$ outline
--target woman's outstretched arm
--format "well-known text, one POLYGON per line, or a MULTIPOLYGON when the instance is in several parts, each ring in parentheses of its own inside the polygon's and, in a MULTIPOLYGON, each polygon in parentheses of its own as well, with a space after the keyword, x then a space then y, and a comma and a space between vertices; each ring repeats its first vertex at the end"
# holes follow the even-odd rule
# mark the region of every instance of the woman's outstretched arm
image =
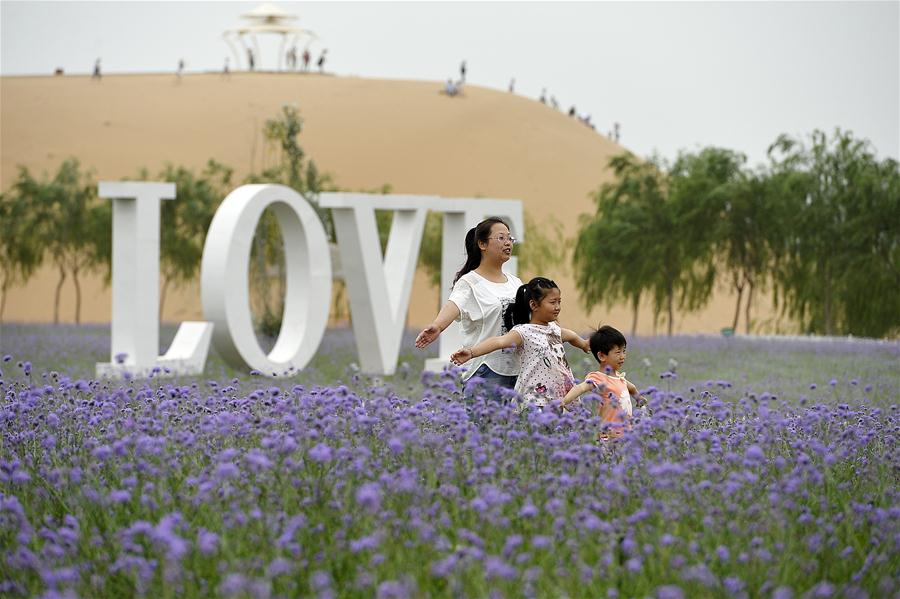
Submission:
POLYGON ((427 347, 431 343, 438 338, 441 333, 460 315, 460 311, 457 305, 451 301, 447 301, 441 309, 433 322, 419 333, 415 341, 415 346, 420 349, 427 347))
POLYGON ((522 337, 518 331, 513 330, 502 336, 491 337, 469 348, 461 348, 451 355, 451 361, 455 364, 460 365, 473 358, 495 351, 515 346, 521 345, 523 341, 522 337))

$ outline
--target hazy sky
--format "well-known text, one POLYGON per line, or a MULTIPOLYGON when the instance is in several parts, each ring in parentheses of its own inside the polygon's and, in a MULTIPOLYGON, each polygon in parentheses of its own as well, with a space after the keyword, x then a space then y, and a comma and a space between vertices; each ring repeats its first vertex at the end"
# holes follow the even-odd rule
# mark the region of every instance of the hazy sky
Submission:
MULTIPOLYGON (((655 151, 670 159, 680 150, 715 145, 743 151, 753 163, 764 161, 766 149, 779 133, 799 134, 842 127, 872 141, 880 157, 900 158, 900 2, 639 2, 635 3, 441 2, 279 2, 279 6, 300 17, 296 24, 314 31, 319 39, 310 47, 315 59, 322 48, 328 48, 327 71, 346 76, 443 81, 459 75, 459 62, 468 61, 468 83, 504 90, 515 76, 516 92, 536 99, 544 86, 565 111, 574 104, 579 114, 589 114, 601 132, 609 131, 614 121, 621 123, 623 144, 643 156, 655 151)), ((258 2, 28 2, 0 1, 2 23, 1 74, 50 74, 57 66, 69 73, 88 73, 99 56, 105 73, 173 71, 182 57, 189 71, 220 70, 229 51, 221 33, 240 24, 239 15, 256 7, 258 2)), ((261 39, 263 68, 275 68, 278 45, 261 39)))

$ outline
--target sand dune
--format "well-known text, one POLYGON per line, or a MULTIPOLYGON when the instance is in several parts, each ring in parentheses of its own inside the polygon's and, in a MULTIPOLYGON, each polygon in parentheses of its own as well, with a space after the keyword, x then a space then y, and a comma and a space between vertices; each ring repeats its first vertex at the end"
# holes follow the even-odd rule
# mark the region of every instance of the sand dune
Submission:
MULTIPOLYGON (((94 171, 97 179, 118 179, 135 174, 141 166, 155 172, 166 162, 200 169, 210 157, 235 168, 235 181, 272 163, 276 157, 264 147, 262 124, 288 102, 298 105, 306 125, 299 141, 309 157, 343 189, 370 190, 389 184, 395 193, 419 193, 455 197, 519 198, 536 223, 555 216, 572 236, 583 214, 594 212, 589 194, 610 178, 605 167, 609 157, 625 149, 564 114, 528 98, 483 88, 468 87, 463 98, 449 98, 438 93, 439 82, 378 80, 310 74, 236 73, 226 80, 217 74, 188 75, 179 84, 173 75, 113 75, 95 83, 88 77, 3 77, 0 82, 0 186, 5 190, 14 180, 18 164, 38 172, 54 172, 62 160, 73 155, 94 171)), ((26 286, 10 291, 5 319, 13 321, 50 321, 56 274, 47 266, 26 286)), ((628 330, 632 316, 626 306, 587 312, 581 308, 568 265, 548 274, 560 282, 566 304, 562 319, 567 326, 584 330, 602 320, 628 330)), ((732 322, 733 298, 722 290, 704 312, 677 317, 678 332, 715 332, 732 322)), ((438 293, 419 272, 414 287, 408 322, 415 327, 431 321, 439 302, 438 293)), ((194 285, 170 293, 164 314, 165 320, 201 319, 198 287, 194 285)), ((110 297, 98 277, 92 277, 82 285, 85 293, 83 320, 105 322, 110 318, 110 297)), ((762 301, 756 315, 770 331, 776 327, 769 301, 762 301)), ((73 285, 66 281, 63 318, 73 320, 73 285)), ((638 333, 653 333, 651 313, 644 307, 639 318, 638 333)))

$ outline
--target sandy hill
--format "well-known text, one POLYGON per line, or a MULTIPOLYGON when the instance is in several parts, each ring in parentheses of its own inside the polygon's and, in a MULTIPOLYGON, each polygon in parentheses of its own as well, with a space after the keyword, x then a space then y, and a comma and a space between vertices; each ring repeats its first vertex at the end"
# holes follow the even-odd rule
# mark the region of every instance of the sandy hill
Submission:
MULTIPOLYGON (((237 73, 226 79, 216 73, 185 76, 179 84, 172 75, 113 75, 94 83, 88 76, 0 78, 0 137, 2 153, 0 188, 9 188, 20 164, 37 173, 54 171, 63 159, 74 155, 100 179, 117 179, 135 174, 141 166, 155 172, 166 162, 200 169, 210 157, 236 168, 236 182, 275 159, 267 154, 261 132, 264 121, 278 114, 282 105, 291 102, 299 106, 305 125, 299 141, 309 157, 342 188, 356 190, 376 189, 388 183, 396 193, 423 193, 454 197, 519 198, 536 223, 552 215, 564 224, 568 236, 574 234, 581 214, 594 212, 589 194, 607 179, 606 161, 623 148, 560 112, 527 98, 484 88, 467 87, 464 97, 449 98, 439 93, 440 82, 378 80, 310 74, 237 73)), ((46 268, 25 287, 12 290, 7 301, 6 321, 51 321, 55 273, 46 268)), ((569 327, 585 329, 603 319, 627 331, 632 320, 627 307, 585 313, 579 304, 568 265, 548 274, 561 284, 566 304, 562 320, 569 327)), ((676 329, 682 332, 715 332, 731 323, 733 299, 721 292, 705 312, 678 317, 676 329)), ((438 292, 419 275, 415 284, 408 321, 414 327, 430 321, 439 303, 438 292)), ((84 321, 109 321, 110 296, 96 276, 85 283, 84 321)), ((165 320, 201 318, 198 287, 190 286, 168 297, 165 320)), ((73 319, 71 281, 65 285, 63 317, 73 319)), ((652 317, 647 309, 640 314, 638 332, 652 333, 652 317)))

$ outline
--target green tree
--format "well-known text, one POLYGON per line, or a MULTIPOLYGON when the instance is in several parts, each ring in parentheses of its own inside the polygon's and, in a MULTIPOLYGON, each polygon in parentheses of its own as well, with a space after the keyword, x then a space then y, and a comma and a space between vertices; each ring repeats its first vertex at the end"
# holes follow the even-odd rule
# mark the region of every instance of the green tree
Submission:
POLYGON ((72 278, 76 293, 75 322, 80 323, 81 298, 80 274, 99 266, 103 254, 95 240, 103 227, 103 219, 106 215, 96 195, 96 186, 90 174, 81 171, 79 161, 73 158, 63 162, 51 180, 45 176, 42 180, 35 179, 26 168, 20 168, 18 177, 9 193, 29 203, 31 217, 26 219, 26 225, 58 271, 59 277, 54 296, 54 324, 59 322, 60 297, 64 282, 68 277, 72 278))
MULTIPOLYGON (((432 287, 439 289, 439 296, 449 295, 449 290, 440 290, 441 278, 442 245, 443 241, 443 217, 441 213, 435 212, 429 212, 427 216, 417 265, 424 268, 432 287)), ((440 304, 443 297, 439 297, 440 304)))
POLYGON ((643 212, 643 204, 663 202, 665 175, 656 164, 638 161, 632 154, 622 154, 613 157, 609 163, 616 181, 603 185, 594 195, 596 214, 594 218, 583 223, 577 235, 577 242, 572 260, 578 289, 584 306, 589 310, 598 305, 611 306, 621 300, 629 301, 633 310, 632 335, 637 327, 638 308, 643 293, 649 286, 651 262, 655 266, 655 258, 644 251, 649 227, 649 215, 643 212))
POLYGON ((268 150, 276 155, 275 165, 265 169, 259 175, 251 174, 247 179, 247 183, 279 183, 290 187, 298 192, 312 205, 322 222, 330 242, 335 241, 333 224, 330 211, 321 207, 318 202, 317 195, 331 186, 331 181, 329 177, 320 173, 314 162, 307 159, 298 139, 303 128, 303 122, 297 106, 289 104, 282 106, 281 114, 274 118, 266 120, 263 130, 268 150))
POLYGON ((741 306, 744 299, 745 333, 750 334, 752 324, 751 313, 755 294, 765 289, 772 258, 771 245, 773 241, 769 202, 770 198, 768 174, 764 172, 745 172, 717 191, 720 217, 715 230, 716 253, 722 270, 727 277, 729 285, 736 296, 735 308, 731 328, 737 330, 741 306))
MULTIPOLYGON (((297 107, 293 105, 283 105, 280 115, 266 121, 263 131, 268 150, 276 156, 275 164, 258 174, 252 174, 247 177, 246 183, 279 183, 290 187, 302 195, 314 209, 322 222, 330 242, 335 243, 334 229, 330 211, 322 208, 318 202, 318 193, 325 190, 331 183, 329 178, 320 174, 314 162, 307 159, 298 139, 302 129, 302 120, 297 107)), ((275 336, 280 329, 283 310, 283 298, 286 282, 285 261, 281 231, 273 214, 269 211, 264 211, 256 230, 251 250, 250 278, 258 328, 264 335, 275 336)))
POLYGON ((731 201, 734 185, 740 182, 743 176, 742 167, 746 160, 743 155, 723 148, 707 147, 696 153, 681 152, 669 172, 669 194, 680 244, 676 244, 683 268, 678 285, 680 296, 678 304, 680 308, 692 311, 703 308, 710 300, 718 272, 717 256, 721 251, 716 233, 731 201))
POLYGON ((576 283, 584 306, 589 310, 598 305, 604 305, 608 308, 621 300, 627 301, 632 309, 631 335, 635 335, 638 321, 638 310, 648 273, 644 272, 646 254, 641 253, 640 229, 644 226, 639 211, 632 202, 620 202, 616 187, 607 184, 595 196, 598 217, 585 223, 579 231, 572 260, 576 276, 576 283))
POLYGON ((900 241, 895 215, 898 209, 897 163, 893 161, 877 162, 869 141, 854 138, 852 133, 837 130, 831 138, 817 130, 810 135, 808 146, 801 140, 781 135, 770 149, 771 166, 784 227, 773 270, 781 308, 809 332, 829 334, 848 333, 880 336, 897 328, 900 323, 900 288, 897 283, 898 245, 900 241))
MULTIPOLYGON (((161 202, 160 229, 160 274, 162 281, 160 292, 159 313, 163 313, 168 292, 172 286, 178 287, 195 279, 199 272, 206 235, 216 210, 224 197, 231 189, 232 169, 210 158, 202 172, 198 175, 186 167, 166 164, 154 180, 176 183, 176 200, 161 202)), ((145 169, 139 175, 139 179, 149 179, 145 169)))
MULTIPOLYGON (((736 331, 742 300, 746 291, 745 325, 749 334, 751 325, 750 314, 754 294, 765 282, 765 276, 768 266, 768 252, 766 240, 767 178, 745 171, 746 156, 724 148, 708 147, 696 153, 680 153, 670 174, 672 199, 681 206, 681 236, 691 251, 691 259, 706 265, 705 276, 720 277, 723 270, 737 298, 731 327, 736 331)), ((699 307, 708 303, 712 288, 699 284, 692 289, 697 294, 692 304, 699 307)))
POLYGON ((17 284, 25 284, 43 261, 43 247, 34 231, 35 223, 32 214, 34 210, 33 197, 20 195, 13 189, 10 193, 0 194, 0 271, 2 275, 0 282, 0 321, 2 321, 9 290, 17 284))
POLYGON ((541 219, 540 225, 527 210, 524 214, 525 227, 527 235, 524 243, 515 245, 515 253, 519 261, 518 266, 520 272, 525 272, 538 276, 548 276, 552 278, 566 272, 569 261, 570 245, 565 236, 562 224, 555 216, 549 215, 541 219))
POLYGON ((840 262, 840 271, 844 276, 841 306, 842 320, 846 331, 854 334, 875 337, 900 335, 900 217, 900 168, 895 160, 887 159, 879 163, 873 163, 861 173, 854 187, 856 198, 855 209, 848 214, 847 230, 851 232, 847 241, 849 250, 840 262))
POLYGON ((609 164, 616 180, 601 187, 594 197, 597 207, 595 218, 581 226, 573 259, 577 283, 585 306, 589 309, 602 302, 609 306, 620 300, 628 300, 634 311, 633 329, 636 327, 637 310, 643 293, 649 293, 656 323, 662 311, 666 313, 668 335, 672 335, 676 308, 686 311, 697 310, 708 302, 716 278, 712 254, 711 220, 706 199, 711 187, 708 182, 703 183, 696 171, 710 166, 710 158, 680 155, 669 173, 659 158, 642 161, 627 153, 612 158, 609 164))

